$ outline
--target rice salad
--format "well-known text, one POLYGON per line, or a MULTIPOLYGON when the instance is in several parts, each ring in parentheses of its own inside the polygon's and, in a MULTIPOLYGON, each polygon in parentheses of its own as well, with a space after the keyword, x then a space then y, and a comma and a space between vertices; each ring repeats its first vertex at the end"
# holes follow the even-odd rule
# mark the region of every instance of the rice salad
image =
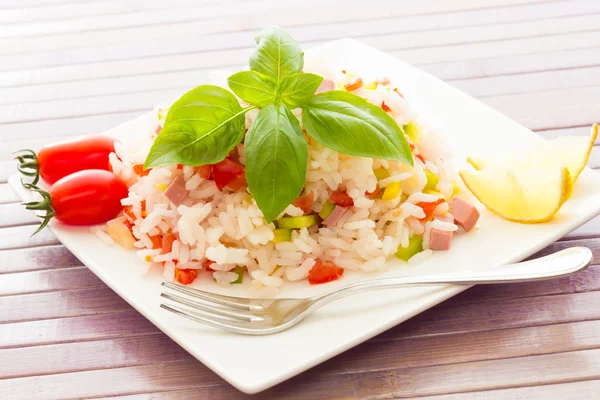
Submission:
MULTIPOLYGON (((302 129, 308 149, 305 183, 301 195, 269 223, 248 188, 243 174, 237 173, 227 185, 219 184, 218 163, 210 166, 167 165, 143 169, 156 137, 161 136, 169 106, 157 106, 153 112, 153 122, 143 138, 132 143, 117 143, 109 159, 113 173, 123 179, 129 187, 129 195, 121 201, 125 210, 116 218, 93 230, 107 245, 116 242, 126 248, 134 249, 147 266, 162 268, 164 280, 188 284, 201 274, 211 274, 216 284, 226 286, 251 278, 251 296, 269 297, 275 295, 284 282, 306 280, 312 284, 324 283, 340 278, 345 270, 371 272, 386 269, 386 261, 393 255, 409 263, 417 263, 431 256, 433 250, 448 250, 453 234, 472 229, 479 215, 474 207, 457 196, 456 172, 446 141, 415 114, 399 88, 385 76, 368 82, 349 70, 333 71, 318 62, 305 65, 302 72, 315 72, 324 77, 314 95, 334 90, 355 94, 387 113, 400 128, 412 152, 413 165, 403 162, 343 154, 324 146, 308 135, 302 120, 302 108, 290 109, 302 129)), ((223 162, 234 164, 244 172, 246 165, 245 145, 243 141, 236 145, 223 162)), ((259 108, 245 112, 246 133, 259 115, 259 108)), ((228 89, 220 73, 213 74, 213 84, 228 89)), ((238 98, 241 108, 249 104, 238 98)))

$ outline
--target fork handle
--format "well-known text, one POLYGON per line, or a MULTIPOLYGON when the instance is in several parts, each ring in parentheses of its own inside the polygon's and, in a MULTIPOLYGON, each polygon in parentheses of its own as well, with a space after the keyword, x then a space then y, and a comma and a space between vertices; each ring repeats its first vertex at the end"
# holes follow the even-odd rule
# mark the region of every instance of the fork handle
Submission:
POLYGON ((530 281, 550 279, 565 276, 584 269, 590 264, 593 257, 592 253, 587 247, 571 247, 549 255, 535 259, 485 270, 452 272, 445 274, 437 274, 388 278, 358 282, 322 295, 311 298, 314 302, 313 306, 319 307, 345 296, 356 293, 371 290, 391 288, 409 285, 433 285, 454 284, 459 285, 492 284, 530 281))

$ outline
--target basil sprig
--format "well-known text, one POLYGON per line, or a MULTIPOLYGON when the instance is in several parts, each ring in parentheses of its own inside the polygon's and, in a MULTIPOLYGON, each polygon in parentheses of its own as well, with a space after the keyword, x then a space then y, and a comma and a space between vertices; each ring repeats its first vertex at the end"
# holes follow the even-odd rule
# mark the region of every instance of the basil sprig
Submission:
POLYGON ((145 162, 145 168, 177 164, 196 166, 221 162, 239 142, 244 139, 246 112, 257 107, 261 109, 245 136, 246 175, 249 189, 268 222, 272 221, 303 192, 308 160, 308 146, 298 120, 290 110, 302 107, 302 118, 306 133, 322 145, 344 154, 398 161, 413 165, 412 155, 401 128, 387 113, 358 96, 344 91, 332 91, 313 95, 323 80, 319 75, 302 72, 304 58, 299 44, 282 28, 274 27, 263 30, 257 40, 257 47, 249 61, 250 70, 239 72, 229 77, 228 84, 233 93, 251 106, 242 108, 236 97, 225 89, 210 85, 200 86, 186 93, 170 107, 164 126, 152 147, 145 162))

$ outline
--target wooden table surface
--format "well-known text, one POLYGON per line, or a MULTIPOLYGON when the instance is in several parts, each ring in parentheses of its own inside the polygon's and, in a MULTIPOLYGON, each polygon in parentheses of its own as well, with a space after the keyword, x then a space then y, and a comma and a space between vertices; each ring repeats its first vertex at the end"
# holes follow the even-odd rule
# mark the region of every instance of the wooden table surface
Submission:
MULTIPOLYGON (((550 281, 499 286, 478 286, 285 383, 252 397, 240 393, 189 355, 109 289, 59 243, 47 230, 30 239, 38 221, 19 204, 6 182, 15 169, 10 153, 21 148, 38 148, 59 138, 102 131, 128 120, 202 82, 211 69, 240 67, 251 50, 252 38, 261 27, 282 24, 306 47, 349 35, 418 66, 488 104, 547 138, 568 134, 587 135, 591 123, 600 119, 600 0, 453 0, 387 1, 309 0, 290 2, 279 0, 125 0, 4 0, 0 2, 0 399, 57 399, 114 397, 120 399, 352 399, 421 397, 427 399, 597 399, 600 392, 600 265, 593 266, 577 276, 550 281)), ((542 254, 577 245, 589 246, 600 264, 600 219, 596 218, 546 249, 542 254)), ((600 168, 600 153, 595 146, 589 166, 600 168)))

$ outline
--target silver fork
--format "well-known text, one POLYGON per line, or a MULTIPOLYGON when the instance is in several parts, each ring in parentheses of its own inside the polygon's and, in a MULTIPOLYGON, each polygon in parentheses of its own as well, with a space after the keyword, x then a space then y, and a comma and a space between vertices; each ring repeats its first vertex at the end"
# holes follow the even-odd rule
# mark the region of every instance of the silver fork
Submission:
POLYGON ((162 286, 182 295, 163 292, 160 296, 176 304, 162 303, 161 308, 198 322, 222 329, 242 334, 253 335, 267 335, 283 331, 293 326, 317 309, 331 302, 355 293, 379 289, 386 289, 411 285, 436 285, 451 284, 460 285, 491 284, 542 280, 566 276, 584 269, 589 265, 592 259, 592 252, 586 247, 572 247, 540 258, 486 270, 450 272, 446 274, 427 275, 387 278, 357 282, 324 294, 307 298, 253 299, 219 295, 163 281, 162 286))

